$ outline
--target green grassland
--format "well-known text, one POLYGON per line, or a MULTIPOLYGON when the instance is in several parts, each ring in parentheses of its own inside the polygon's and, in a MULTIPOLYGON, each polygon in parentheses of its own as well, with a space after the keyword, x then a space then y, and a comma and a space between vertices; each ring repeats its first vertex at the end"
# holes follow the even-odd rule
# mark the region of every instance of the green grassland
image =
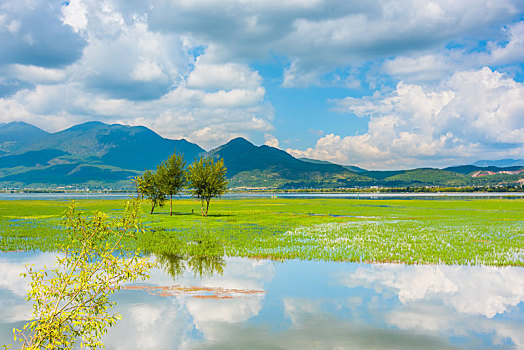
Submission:
MULTIPOLYGON (((139 248, 143 251, 158 254, 177 254, 251 257, 256 258, 320 260, 336 261, 391 262, 413 264, 481 264, 499 266, 524 266, 524 199, 422 200, 293 199, 218 199, 211 202, 210 215, 206 218, 200 216, 200 204, 197 200, 181 199, 174 201, 175 215, 170 216, 166 207, 149 216, 149 204, 143 200, 143 220, 149 231, 141 237, 137 243, 129 243, 129 249, 139 248)), ((0 201, 0 248, 5 251, 26 250, 57 250, 67 237, 61 225, 61 216, 70 203, 66 201, 9 201, 0 201)), ((124 204, 124 200, 77 200, 77 208, 88 214, 98 210, 113 215, 120 215, 124 204)))

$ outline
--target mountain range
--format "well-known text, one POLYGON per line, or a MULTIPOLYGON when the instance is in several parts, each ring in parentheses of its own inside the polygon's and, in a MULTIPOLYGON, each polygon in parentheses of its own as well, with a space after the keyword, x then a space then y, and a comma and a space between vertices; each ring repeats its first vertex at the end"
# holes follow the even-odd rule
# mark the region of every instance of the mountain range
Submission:
POLYGON ((129 187, 131 178, 148 169, 155 169, 157 165, 174 152, 179 152, 187 161, 192 161, 199 155, 205 152, 201 147, 185 140, 173 140, 164 138, 144 126, 128 126, 117 124, 109 125, 99 122, 90 122, 74 126, 56 133, 48 133, 29 124, 20 122, 0 124, 0 143, 3 153, 0 157, 0 183, 3 187, 24 186, 51 186, 84 185, 105 187, 109 185, 119 188, 129 187))
POLYGON ((49 133, 30 124, 18 122, 0 124, 0 187, 45 187, 78 186, 122 188, 131 188, 131 178, 148 169, 155 169, 157 165, 175 152, 182 154, 188 164, 200 156, 223 158, 226 166, 230 187, 251 188, 257 187, 284 188, 339 188, 377 186, 394 187, 417 186, 471 186, 511 184, 524 184, 524 160, 507 159, 498 161, 480 161, 470 165, 455 166, 442 169, 426 168, 391 171, 370 171, 354 166, 345 166, 313 159, 298 159, 279 149, 265 145, 256 146, 243 138, 236 138, 208 152, 199 146, 184 139, 176 140, 164 138, 144 126, 109 125, 99 122, 89 122, 77 125, 56 133, 49 133))

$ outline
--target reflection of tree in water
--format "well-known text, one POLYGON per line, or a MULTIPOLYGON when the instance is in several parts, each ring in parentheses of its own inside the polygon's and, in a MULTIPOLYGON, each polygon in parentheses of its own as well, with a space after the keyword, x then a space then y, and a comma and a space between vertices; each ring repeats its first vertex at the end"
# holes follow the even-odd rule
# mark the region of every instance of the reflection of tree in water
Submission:
POLYGON ((210 277, 216 274, 222 275, 225 265, 225 261, 223 257, 223 245, 215 238, 211 234, 201 232, 195 237, 193 241, 188 244, 181 250, 166 252, 162 252, 157 254, 157 259, 161 267, 171 276, 175 278, 186 270, 192 271, 195 276, 204 277, 210 277))
POLYGON ((182 273, 185 269, 185 256, 180 254, 174 253, 161 253, 155 255, 159 264, 164 270, 167 273, 174 278, 182 273))
POLYGON ((194 255, 192 256, 184 254, 172 253, 162 253, 157 255, 157 260, 162 268, 172 277, 175 279, 186 270, 192 271, 195 276, 204 277, 210 277, 216 274, 222 275, 226 263, 224 258, 222 256, 212 255, 194 255))
POLYGON ((202 276, 210 277, 215 274, 222 275, 225 265, 225 261, 222 256, 203 255, 201 256, 191 256, 187 261, 187 265, 193 272, 195 276, 204 277, 202 276))

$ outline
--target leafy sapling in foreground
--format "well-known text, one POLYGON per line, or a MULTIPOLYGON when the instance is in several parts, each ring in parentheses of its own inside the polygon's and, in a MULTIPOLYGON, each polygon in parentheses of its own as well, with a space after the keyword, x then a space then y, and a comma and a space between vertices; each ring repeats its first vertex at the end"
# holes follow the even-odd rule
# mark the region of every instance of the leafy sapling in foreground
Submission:
POLYGON ((201 201, 201 211, 202 215, 207 217, 210 201, 212 198, 219 197, 227 191, 228 182, 226 179, 226 174, 227 170, 222 159, 215 162, 213 158, 209 157, 206 158, 202 157, 188 166, 187 173, 187 177, 191 190, 192 195, 200 199, 201 201))
POLYGON ((149 278, 149 271, 153 264, 146 258, 140 257, 137 251, 125 251, 124 240, 135 239, 145 230, 140 222, 138 202, 126 203, 124 216, 117 218, 111 218, 97 211, 91 218, 80 215, 72 204, 66 214, 64 222, 70 237, 70 243, 64 250, 63 257, 57 257, 57 267, 51 270, 34 270, 28 266, 28 272, 22 275, 31 277, 31 286, 28 292, 28 300, 33 300, 33 320, 26 324, 22 330, 14 329, 15 341, 22 343, 22 348, 33 349, 59 349, 72 348, 79 339, 83 347, 95 348, 103 347, 100 338, 121 316, 109 312, 116 303, 109 301, 109 296, 120 288, 123 282, 149 278))

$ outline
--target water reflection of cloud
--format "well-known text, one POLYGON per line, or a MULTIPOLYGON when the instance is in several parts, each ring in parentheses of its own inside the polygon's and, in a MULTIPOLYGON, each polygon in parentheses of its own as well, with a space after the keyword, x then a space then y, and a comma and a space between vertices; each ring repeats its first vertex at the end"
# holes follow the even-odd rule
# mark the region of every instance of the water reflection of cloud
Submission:
POLYGON ((54 265, 56 253, 43 253, 20 259, 12 259, 17 254, 3 254, 0 258, 0 321, 8 323, 22 322, 29 320, 32 314, 32 305, 26 301, 26 292, 30 285, 30 277, 24 278, 19 274, 26 272, 25 264, 33 265, 33 269, 40 269, 46 266, 50 267, 54 265))
POLYGON ((13 254, 3 255, 0 258, 0 289, 5 289, 18 296, 25 296, 28 287, 30 282, 30 278, 24 278, 20 276, 21 273, 26 272, 25 264, 34 265, 32 269, 42 269, 44 266, 51 267, 55 264, 57 253, 43 253, 41 254, 33 255, 22 260, 19 259, 15 260, 7 258, 13 254))
MULTIPOLYGON (((386 348, 390 349, 472 347, 483 342, 488 346, 513 344, 524 349, 524 335, 522 331, 522 316, 524 293, 524 269, 467 267, 342 264, 315 262, 287 262, 279 265, 272 262, 235 258, 227 260, 222 277, 195 277, 192 271, 183 272, 174 279, 160 269, 154 269, 150 280, 143 284, 145 290, 123 290, 113 296, 118 304, 115 310, 124 316, 104 339, 107 349, 187 349, 274 348, 291 349, 300 348, 335 349, 386 348), (221 288, 225 290, 264 291, 268 293, 246 293, 231 299, 197 299, 193 293, 205 294, 210 289, 221 288), (148 288, 169 288, 181 285, 172 295, 162 296, 148 293, 148 288), (184 292, 184 287, 188 287, 193 294, 184 292)), ((0 254, 0 319, 7 324, 25 320, 24 314, 30 314, 30 306, 25 300, 26 281, 18 277, 26 262, 50 266, 56 254, 35 254, 37 255, 5 259, 0 254)), ((0 344, 7 333, 0 330, 0 344)))
MULTIPOLYGON (((131 348, 150 349, 180 349, 193 348, 205 340, 212 342, 219 341, 223 336, 222 331, 224 327, 233 327, 255 316, 260 312, 266 293, 257 293, 233 299, 196 299, 191 294, 185 295, 181 294, 171 297, 163 297, 142 293, 145 297, 144 304, 137 305, 126 298, 136 295, 136 291, 124 291, 121 295, 117 295, 117 311, 121 312, 124 317, 111 331, 106 341, 107 349, 127 349, 131 348), (119 340, 126 338, 123 342, 119 340)), ((147 281, 147 285, 160 286, 178 285, 194 288, 222 288, 244 290, 264 290, 264 283, 272 279, 274 272, 274 266, 272 262, 232 258, 228 259, 221 278, 205 277, 195 277, 191 271, 184 272, 174 280, 159 269, 154 269, 150 280, 147 281)))
POLYGON ((137 304, 134 292, 123 292, 118 299, 118 304, 115 310, 124 316, 108 333, 103 339, 107 349, 116 349, 120 350, 135 349, 185 349, 195 342, 192 336, 188 336, 192 331, 193 327, 191 319, 183 309, 181 301, 176 298, 171 299, 149 296, 140 299, 141 303, 137 304))
MULTIPOLYGON (((186 299, 185 305, 189 313, 192 317, 194 325, 203 335, 207 339, 213 341, 218 339, 222 336, 218 324, 230 324, 243 322, 255 316, 260 312, 265 295, 260 293, 246 298, 227 300, 199 299, 186 299)), ((234 259, 228 259, 223 275, 220 279, 212 278, 204 278, 199 281, 190 280, 196 285, 204 287, 219 287, 231 289, 256 290, 264 290, 264 283, 272 279, 274 272, 274 266, 272 262, 241 259, 234 259)))
POLYGON ((302 299, 288 298, 283 300, 284 309, 284 313, 286 317, 290 320, 293 327, 299 327, 304 320, 304 315, 312 315, 317 312, 321 311, 321 302, 318 300, 315 301, 307 299, 302 299))
POLYGON ((518 348, 524 348, 524 332, 522 332, 522 320, 514 320, 510 317, 495 317, 519 308, 518 304, 524 301, 524 269, 513 267, 498 268, 494 267, 442 266, 410 266, 386 264, 384 265, 362 265, 351 273, 342 275, 341 282, 348 287, 362 287, 371 288, 383 298, 388 293, 394 292, 401 303, 390 310, 383 310, 383 317, 386 323, 403 330, 422 331, 436 336, 443 335, 447 337, 462 337, 466 339, 473 334, 485 334, 495 346, 513 344, 518 348))
POLYGON ((454 348, 447 341, 437 337, 425 335, 415 331, 406 331, 400 332, 375 325, 370 325, 360 321, 341 319, 325 311, 322 301, 305 298, 288 298, 283 300, 285 316, 291 320, 291 327, 286 329, 272 330, 262 324, 253 325, 245 324, 232 325, 217 324, 217 330, 220 334, 220 339, 212 343, 201 344, 198 349, 337 349, 410 349, 414 348, 427 349, 443 349, 454 348))
POLYGON ((490 334, 490 340, 494 345, 507 344, 508 340, 512 343, 519 349, 524 348, 524 334, 522 331, 522 323, 514 320, 507 320, 491 319, 480 316, 474 316, 453 312, 449 306, 419 302, 414 302, 385 314, 385 320, 389 324, 405 330, 422 331, 420 330, 456 337, 467 337, 473 332, 480 334, 490 334))
POLYGON ((206 340, 213 342, 221 338, 221 326, 240 323, 249 319, 257 315, 261 309, 261 304, 262 298, 258 297, 241 300, 199 300, 191 299, 186 301, 186 306, 188 311, 191 315, 196 329, 202 333, 206 340))
MULTIPOLYGON (((218 300, 210 299, 196 299, 188 295, 180 295, 172 297, 163 297, 142 293, 137 298, 137 291, 124 290, 115 294, 113 299, 118 302, 114 311, 123 315, 123 319, 110 329, 104 341, 108 349, 178 349, 193 348, 204 340, 220 339, 221 335, 219 323, 223 325, 234 325, 245 321, 257 315, 261 309, 265 293, 250 294, 233 299, 218 300)), ((0 339, 4 342, 10 342, 10 330, 15 323, 28 320, 32 312, 31 304, 24 300, 29 280, 19 276, 25 271, 24 264, 34 264, 34 269, 53 266, 57 253, 40 253, 26 256, 0 256, 0 318, 3 324, 2 330, 9 329, 8 334, 0 339)), ((273 278, 274 264, 269 261, 260 261, 234 258, 228 260, 222 276, 218 278, 208 277, 198 278, 190 271, 185 272, 175 280, 160 269, 153 269, 151 279, 145 283, 150 286, 170 286, 177 285, 199 287, 203 289, 216 287, 243 290, 264 290, 264 284, 273 278)))
POLYGON ((498 314, 504 313, 524 300, 524 269, 513 267, 498 268, 494 267, 442 266, 410 266, 387 264, 383 265, 371 265, 361 266, 353 272, 342 277, 341 282, 348 287, 354 287, 361 286, 371 288, 378 292, 389 290, 396 293, 400 301, 404 304, 420 300, 438 300, 445 304, 453 307, 457 312, 474 315, 481 315, 491 318, 498 314))

